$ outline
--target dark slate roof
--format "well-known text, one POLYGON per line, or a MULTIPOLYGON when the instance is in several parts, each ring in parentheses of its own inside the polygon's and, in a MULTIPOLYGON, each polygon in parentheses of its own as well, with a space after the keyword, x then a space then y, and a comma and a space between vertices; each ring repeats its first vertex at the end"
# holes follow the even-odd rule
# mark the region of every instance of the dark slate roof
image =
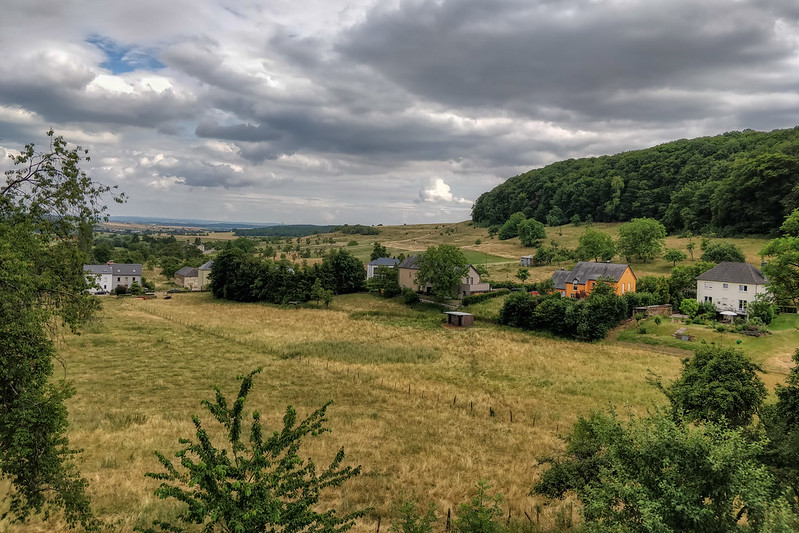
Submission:
POLYGON ((565 283, 574 279, 571 277, 572 271, 570 271, 561 269, 554 272, 552 278, 554 283, 555 289, 561 290, 565 290, 565 283))
POLYGON ((395 258, 378 258, 369 262, 368 265, 373 266, 382 266, 395 267, 400 261, 395 258))
POLYGON ((83 272, 90 272, 94 274, 111 274, 112 272, 111 266, 103 264, 104 265, 83 265, 83 272))
POLYGON ((83 270, 87 272, 91 272, 95 274, 112 274, 116 276, 142 276, 142 264, 123 264, 109 263, 111 264, 95 265, 84 265, 83 270))
POLYGON ((176 271, 175 275, 186 277, 198 277, 198 269, 193 267, 185 266, 176 271))
POLYGON ((213 264, 213 260, 209 260, 198 268, 198 270, 211 270, 211 268, 213 264))
POLYGON ((571 279, 567 281, 572 281, 576 278, 579 284, 583 284, 590 280, 597 280, 601 277, 605 278, 609 278, 615 281, 619 280, 628 267, 627 264, 604 263, 590 262, 578 262, 571 272, 571 279))
POLYGON ((411 255, 401 262, 398 266, 398 268, 415 269, 419 268, 416 263, 418 256, 416 255, 411 255))
POLYGON ((113 274, 117 276, 142 276, 142 264, 119 264, 113 263, 109 266, 111 266, 113 270, 113 274))
POLYGON ((698 281, 715 281, 761 285, 767 283, 761 271, 747 263, 735 262, 722 262, 696 278, 698 281))

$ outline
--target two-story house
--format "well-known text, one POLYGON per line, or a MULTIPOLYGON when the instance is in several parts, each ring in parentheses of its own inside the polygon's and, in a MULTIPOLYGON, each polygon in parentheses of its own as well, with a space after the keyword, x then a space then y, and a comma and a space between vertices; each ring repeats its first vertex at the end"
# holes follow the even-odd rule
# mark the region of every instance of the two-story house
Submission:
POLYGON ((767 281, 760 270, 747 263, 735 262, 722 262, 696 278, 697 282, 697 301, 713 303, 719 312, 730 311, 745 315, 748 304, 756 299, 757 295, 767 293, 766 285, 767 281))
MULTIPOLYGON (((417 264, 418 255, 411 255, 398 265, 398 281, 401 288, 410 288, 418 292, 430 292, 431 288, 429 284, 423 287, 418 284, 416 279, 419 268, 417 264)), ((482 282, 479 273, 474 266, 470 264, 466 273, 462 278, 458 290, 459 297, 464 297, 474 293, 487 292, 490 290, 490 284, 486 282, 482 282)))
POLYGON ((556 290, 564 297, 575 298, 583 298, 590 295, 600 279, 607 280, 614 288, 615 292, 619 295, 635 291, 637 278, 629 265, 625 264, 586 262, 578 262, 572 270, 568 271, 563 269, 555 271, 552 277, 556 290))
POLYGON ((109 262, 107 264, 101 265, 84 265, 83 270, 90 288, 87 290, 91 293, 102 291, 110 292, 120 285, 128 288, 135 282, 140 285, 142 284, 142 264, 120 264, 109 262))

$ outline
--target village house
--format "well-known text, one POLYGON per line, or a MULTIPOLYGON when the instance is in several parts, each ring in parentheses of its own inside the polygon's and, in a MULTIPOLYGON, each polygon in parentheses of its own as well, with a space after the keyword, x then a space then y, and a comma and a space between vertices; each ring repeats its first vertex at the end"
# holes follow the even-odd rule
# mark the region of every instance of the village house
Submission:
POLYGON ((534 256, 532 255, 524 255, 526 256, 521 256, 520 261, 520 266, 525 267, 535 266, 534 265, 534 256))
POLYGON ((636 291, 636 277, 629 265, 625 264, 587 262, 578 262, 574 268, 568 271, 563 269, 555 271, 552 277, 555 288, 562 296, 572 298, 585 298, 592 292, 597 283, 601 279, 611 284, 618 295, 636 291))
MULTIPOLYGON (((428 284, 425 288, 417 284, 416 279, 419 268, 417 265, 417 255, 411 255, 398 265, 398 281, 401 288, 410 288, 417 292, 430 292, 432 287, 428 284)), ((473 265, 469 264, 467 272, 461 280, 458 290, 458 296, 464 297, 474 293, 485 292, 490 291, 490 284, 481 281, 480 275, 473 265)))
POLYGON ((193 290, 203 290, 208 288, 210 271, 213 261, 211 260, 197 268, 189 267, 183 267, 174 273, 174 283, 179 286, 193 290))
POLYGON ((107 264, 97 265, 83 265, 83 269, 87 282, 90 286, 88 292, 93 294, 99 291, 109 292, 115 290, 117 286, 122 286, 128 289, 135 282, 140 285, 142 284, 142 264, 117 264, 109 261, 107 264))
POLYGON ((766 285, 767 281, 760 270, 747 263, 735 262, 722 262, 696 278, 697 282, 697 301, 713 303, 719 312, 732 312, 746 316, 748 304, 755 300, 756 296, 767 293, 766 285))
POLYGON ((395 258, 378 258, 371 261, 367 265, 367 269, 366 280, 371 279, 375 275, 377 268, 381 267, 394 268, 401 262, 395 258))

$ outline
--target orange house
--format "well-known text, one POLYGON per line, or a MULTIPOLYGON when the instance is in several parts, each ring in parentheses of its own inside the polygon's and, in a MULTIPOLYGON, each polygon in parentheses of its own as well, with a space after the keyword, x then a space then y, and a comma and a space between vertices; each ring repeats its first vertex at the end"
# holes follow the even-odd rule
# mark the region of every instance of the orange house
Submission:
POLYGON ((572 298, 583 298, 589 295, 601 278, 613 285, 617 294, 621 295, 636 290, 636 277, 631 268, 626 264, 579 262, 570 272, 562 269, 555 272, 552 277, 556 290, 560 292, 562 296, 572 298))

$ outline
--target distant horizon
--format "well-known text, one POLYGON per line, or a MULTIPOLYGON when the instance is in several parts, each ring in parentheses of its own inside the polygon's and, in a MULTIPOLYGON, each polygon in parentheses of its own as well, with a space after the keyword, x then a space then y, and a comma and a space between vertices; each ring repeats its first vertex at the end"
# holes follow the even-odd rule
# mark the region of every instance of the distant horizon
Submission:
POLYGON ((384 224, 344 223, 338 223, 334 222, 325 224, 311 223, 287 223, 265 222, 252 222, 200 219, 168 217, 133 215, 109 215, 108 222, 123 223, 149 223, 179 226, 234 226, 241 229, 247 229, 277 226, 310 226, 314 227, 337 226, 351 225, 376 226, 381 226, 384 224))

